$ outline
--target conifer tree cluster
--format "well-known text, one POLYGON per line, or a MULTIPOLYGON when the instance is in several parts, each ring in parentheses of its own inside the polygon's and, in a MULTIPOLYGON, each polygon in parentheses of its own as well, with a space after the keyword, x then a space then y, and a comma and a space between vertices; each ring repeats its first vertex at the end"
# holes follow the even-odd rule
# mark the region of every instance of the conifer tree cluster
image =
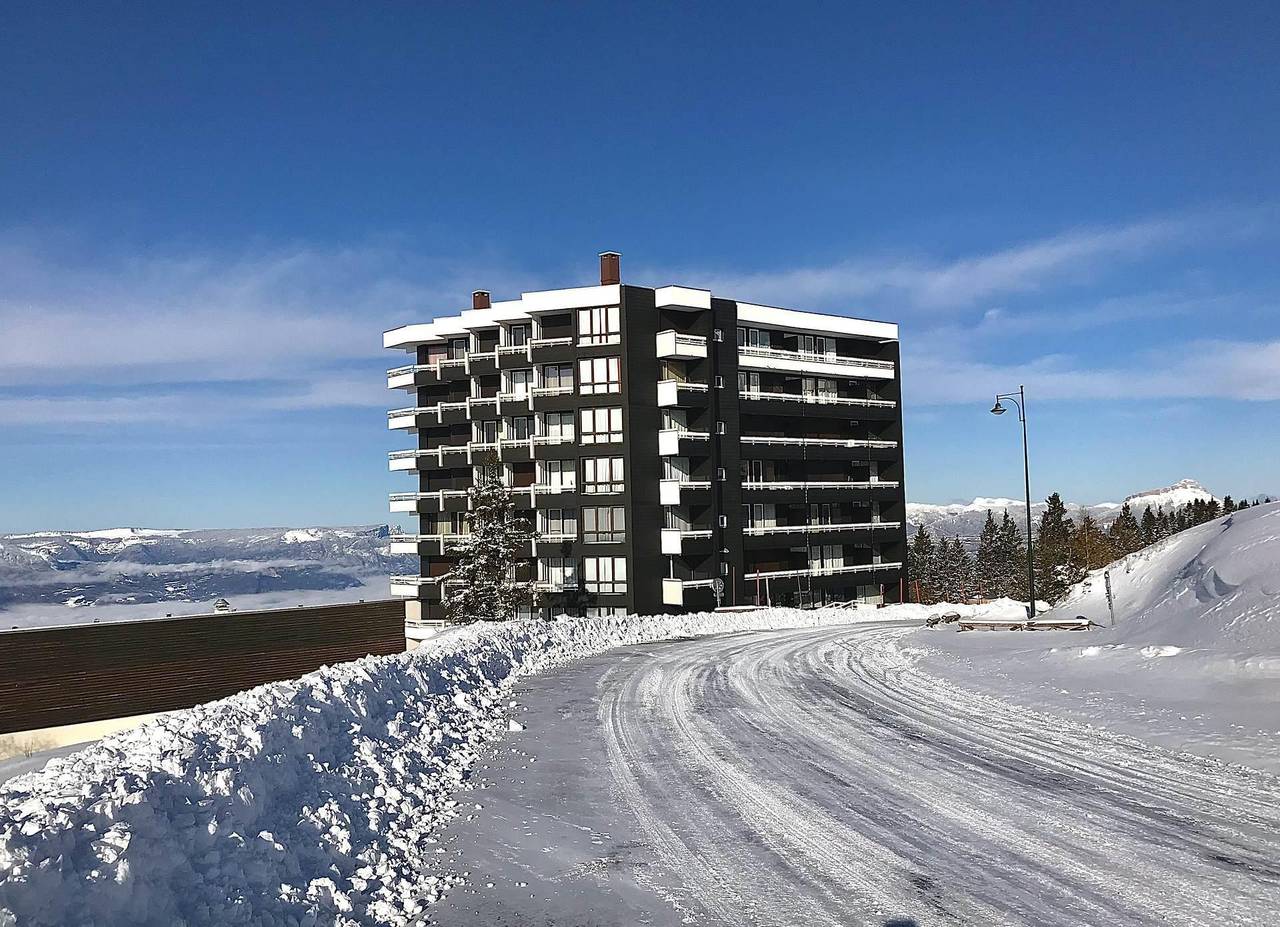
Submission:
MULTIPOLYGON (((1169 510, 1148 507, 1137 517, 1127 502, 1105 530, 1088 512, 1081 513, 1078 524, 1067 512, 1059 493, 1049 495, 1035 531, 1034 564, 1037 599, 1055 603, 1089 572, 1189 528, 1249 507, 1248 501, 1200 499, 1169 510)), ((990 509, 978 539, 975 555, 971 558, 959 539, 934 538, 924 526, 919 526, 908 547, 908 568, 911 585, 911 600, 927 604, 1007 597, 1023 601, 1027 600, 1026 537, 1006 510, 998 523, 990 509)))
POLYGON ((458 561, 449 574, 443 590, 442 603, 449 620, 457 622, 509 620, 520 607, 536 604, 536 592, 533 582, 516 580, 515 564, 522 548, 534 534, 527 520, 516 516, 515 505, 507 488, 501 481, 499 465, 494 460, 481 464, 479 475, 469 492, 470 510, 466 515, 469 532, 462 544, 458 561))

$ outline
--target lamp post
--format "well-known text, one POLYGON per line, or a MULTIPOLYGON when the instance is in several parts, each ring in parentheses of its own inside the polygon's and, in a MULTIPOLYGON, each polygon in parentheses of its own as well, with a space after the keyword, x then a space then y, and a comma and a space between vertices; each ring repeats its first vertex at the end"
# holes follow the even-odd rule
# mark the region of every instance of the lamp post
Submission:
POLYGON ((995 398, 995 402, 990 412, 995 415, 1002 415, 1006 410, 1001 404, 1001 400, 1009 400, 1017 406, 1022 429, 1024 456, 1024 481, 1026 500, 1028 592, 1029 596, 1028 617, 1034 620, 1036 613, 1036 602, 1033 559, 1033 546, 1031 500, 1029 477, 1029 463, 1025 409, 1025 395, 1024 388, 1021 384, 1017 393, 998 394, 995 398))

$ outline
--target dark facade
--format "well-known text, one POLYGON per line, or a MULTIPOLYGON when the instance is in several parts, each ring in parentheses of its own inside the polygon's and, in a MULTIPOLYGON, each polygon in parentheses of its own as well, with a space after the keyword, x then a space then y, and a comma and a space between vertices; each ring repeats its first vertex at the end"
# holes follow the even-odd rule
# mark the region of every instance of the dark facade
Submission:
POLYGON ((546 613, 686 611, 724 605, 894 601, 904 587, 905 525, 899 349, 896 325, 759 306, 684 287, 647 288, 619 283, 617 255, 601 256, 601 286, 526 294, 519 300, 491 304, 487 293, 477 292, 470 313, 386 332, 385 345, 413 352, 416 363, 389 371, 389 387, 408 389, 415 405, 389 413, 389 426, 416 434, 417 448, 392 455, 391 467, 417 479, 416 492, 392 494, 392 510, 416 514, 420 530, 394 542, 394 548, 423 558, 419 576, 393 578, 393 592, 407 598, 409 618, 439 619, 441 590, 453 562, 476 464, 495 456, 520 508, 540 532, 516 571, 539 581, 546 613))

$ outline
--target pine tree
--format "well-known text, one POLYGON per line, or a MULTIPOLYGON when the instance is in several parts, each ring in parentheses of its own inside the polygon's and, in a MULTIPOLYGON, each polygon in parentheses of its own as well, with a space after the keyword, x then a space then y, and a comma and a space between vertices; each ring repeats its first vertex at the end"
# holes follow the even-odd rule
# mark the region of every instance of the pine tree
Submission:
POLYGON ((953 553, 955 580, 955 595, 952 600, 956 602, 967 602, 974 596, 975 578, 974 562, 960 540, 956 538, 953 543, 953 553))
POLYGON ((1001 569, 999 546, 1000 531, 992 512, 988 508, 985 521, 979 537, 979 542, 975 560, 974 581, 975 590, 978 596, 986 598, 995 598, 1005 594, 1006 585, 1001 569))
POLYGON ((1250 504, 1247 499, 1242 499, 1237 506, 1237 511, 1243 510, 1249 508, 1250 504))
POLYGON ((1089 513, 1085 512, 1074 534, 1073 558, 1080 571, 1087 572, 1103 567, 1114 559, 1113 553, 1114 549, 1113 543, 1089 513))
POLYGON ((1223 498, 1221 508, 1223 514, 1230 514, 1236 510, 1236 506, 1230 493, 1223 498))
POLYGON ((922 604, 934 604, 936 600, 936 557, 934 543, 931 535, 924 526, 920 525, 909 546, 908 553, 908 572, 910 581, 916 588, 916 600, 922 604))
POLYGON ((1159 539, 1158 528, 1158 520, 1149 505, 1145 507, 1140 523, 1140 533, 1143 546, 1147 546, 1153 543, 1159 539))
POLYGON ((1133 515, 1129 505, 1125 503, 1116 519, 1111 523, 1108 533, 1116 557, 1122 557, 1142 548, 1141 529, 1137 520, 1133 515))
POLYGON ((1016 523, 1006 510, 1002 516, 996 546, 997 554, 996 559, 1000 585, 992 592, 998 597, 1007 597, 1024 602, 1028 598, 1026 564, 1027 554, 1024 536, 1016 523))
POLYGON ((1058 601, 1073 584, 1083 577, 1083 573, 1073 561, 1074 523, 1066 514, 1065 507, 1058 493, 1053 493, 1048 498, 1037 529, 1035 557, 1037 595, 1052 604, 1058 601))
POLYGON ((451 622, 510 619, 519 607, 534 604, 536 595, 533 583, 514 579, 515 567, 521 548, 534 534, 526 520, 515 515, 515 505, 507 488, 501 482, 499 466, 494 460, 481 464, 477 480, 469 491, 470 509, 467 516, 470 532, 461 546, 458 561, 445 582, 444 609, 451 622))

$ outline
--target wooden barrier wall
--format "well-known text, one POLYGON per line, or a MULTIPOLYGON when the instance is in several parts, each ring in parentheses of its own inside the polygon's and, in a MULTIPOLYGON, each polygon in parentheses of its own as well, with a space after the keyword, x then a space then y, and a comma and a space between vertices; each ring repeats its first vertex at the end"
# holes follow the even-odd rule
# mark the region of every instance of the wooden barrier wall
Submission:
POLYGON ((296 677, 324 665, 348 661, 372 654, 390 654, 405 650, 404 602, 390 600, 329 606, 223 613, 212 615, 0 632, 0 734, 176 709, 223 697, 267 682, 296 677))

